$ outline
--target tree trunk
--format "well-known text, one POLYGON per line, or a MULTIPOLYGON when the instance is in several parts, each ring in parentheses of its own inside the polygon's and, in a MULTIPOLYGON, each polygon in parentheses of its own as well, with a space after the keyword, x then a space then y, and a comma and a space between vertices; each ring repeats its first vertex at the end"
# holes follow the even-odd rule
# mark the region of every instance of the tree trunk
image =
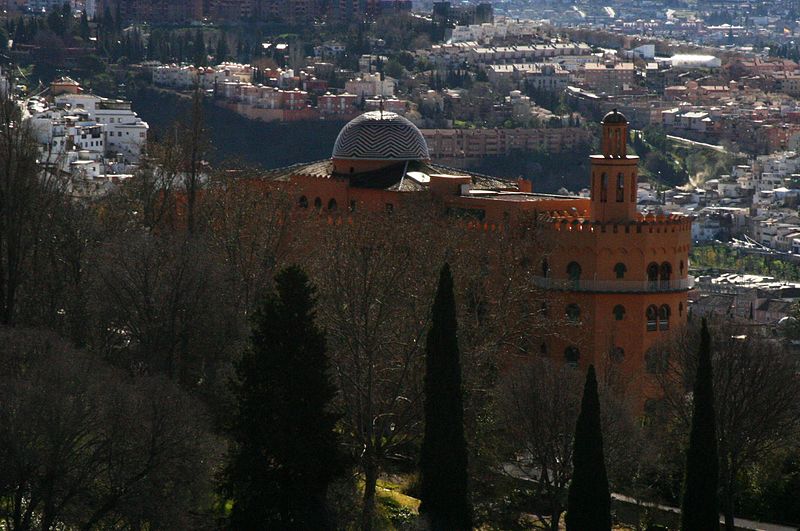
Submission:
POLYGON ((2 324, 9 326, 13 324, 16 301, 16 294, 18 286, 17 258, 16 253, 9 250, 7 254, 8 259, 6 275, 4 310, 2 317, 2 324))
POLYGON ((734 491, 733 478, 729 477, 723 490, 723 507, 725 526, 725 531, 735 531, 734 516, 734 491))
POLYGON ((193 158, 190 165, 192 165, 191 174, 187 188, 187 229, 189 234, 194 234, 195 228, 195 215, 196 193, 196 181, 195 168, 196 164, 193 158))
POLYGON ((551 531, 559 531, 561 513, 561 509, 555 509, 552 513, 551 519, 550 526, 551 531))
POLYGON ((280 497, 279 508, 282 524, 288 527, 291 520, 289 496, 290 485, 289 472, 288 467, 284 467, 281 473, 279 499, 280 497))
POLYGON ((378 468, 373 456, 368 453, 365 457, 364 469, 365 475, 365 482, 362 507, 361 526, 362 531, 372 531, 375 516, 376 494, 376 485, 378 477, 378 468))
POLYGON ((723 482, 721 506, 724 515, 725 531, 735 531, 734 518, 734 504, 733 500, 734 480, 734 476, 732 470, 732 465, 727 457, 721 460, 721 474, 723 482))

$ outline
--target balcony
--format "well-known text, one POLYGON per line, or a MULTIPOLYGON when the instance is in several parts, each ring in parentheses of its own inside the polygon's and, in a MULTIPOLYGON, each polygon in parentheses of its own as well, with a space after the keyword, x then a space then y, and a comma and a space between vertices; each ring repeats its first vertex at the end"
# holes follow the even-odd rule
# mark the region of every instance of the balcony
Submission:
POLYGON ((688 291, 694 287, 695 281, 693 277, 685 279, 677 279, 666 281, 659 280, 655 281, 611 280, 593 280, 583 279, 579 280, 553 279, 548 277, 536 276, 532 278, 535 286, 542 289, 568 291, 607 293, 656 293, 688 291))

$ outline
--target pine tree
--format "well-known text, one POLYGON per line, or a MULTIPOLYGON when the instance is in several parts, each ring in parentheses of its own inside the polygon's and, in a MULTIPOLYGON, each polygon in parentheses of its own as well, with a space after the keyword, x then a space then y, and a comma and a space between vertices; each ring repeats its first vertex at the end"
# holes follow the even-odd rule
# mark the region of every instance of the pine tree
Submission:
POLYGON ((268 294, 254 315, 251 342, 238 367, 238 383, 233 387, 238 401, 231 432, 235 445, 227 471, 226 493, 234 502, 230 523, 233 529, 329 529, 333 527, 325 510, 325 499, 328 486, 343 469, 334 427, 338 418, 328 410, 336 392, 328 377, 328 365, 324 334, 315 323, 315 289, 301 269, 291 266, 276 275, 277 292, 268 294))
POLYGON ((458 531, 471 529, 471 507, 469 502, 467 456, 467 449, 464 432, 460 358, 457 336, 457 325, 453 283, 449 265, 445 264, 441 270, 438 287, 432 310, 432 324, 427 336, 426 352, 425 399, 425 430, 421 453, 421 501, 420 512, 426 515, 433 531, 458 531))
POLYGON ((603 441, 600 417, 600 407, 595 370, 591 365, 588 371, 579 415, 576 426, 573 450, 573 473, 568 493, 566 525, 568 531, 611 531, 610 501, 610 494, 603 450, 603 441))
POLYGON ((718 494, 718 459, 712 373, 710 338, 706 320, 703 318, 697 371, 693 394, 693 411, 689 445, 687 450, 686 471, 682 506, 681 531, 707 531, 719 529, 718 494))

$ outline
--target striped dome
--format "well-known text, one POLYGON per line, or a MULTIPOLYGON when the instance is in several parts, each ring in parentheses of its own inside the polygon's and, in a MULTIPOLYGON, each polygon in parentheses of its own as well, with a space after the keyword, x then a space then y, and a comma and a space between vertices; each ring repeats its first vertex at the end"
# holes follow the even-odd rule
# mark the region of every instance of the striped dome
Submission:
POLYGON ((430 158, 426 141, 417 127, 407 119, 392 112, 382 111, 373 111, 362 114, 346 124, 339 134, 335 143, 332 158, 337 159, 351 159, 389 161, 426 160, 430 158))

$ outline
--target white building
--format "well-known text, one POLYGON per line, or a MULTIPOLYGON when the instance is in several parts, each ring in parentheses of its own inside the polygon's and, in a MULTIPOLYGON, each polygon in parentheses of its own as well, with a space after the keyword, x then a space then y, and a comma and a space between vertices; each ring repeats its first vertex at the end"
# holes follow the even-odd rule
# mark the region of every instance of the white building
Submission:
POLYGON ((474 41, 489 42, 494 39, 499 38, 531 36, 537 35, 542 25, 542 21, 530 20, 525 19, 517 20, 513 20, 509 19, 495 22, 463 26, 456 26, 452 31, 450 40, 452 43, 474 41))
POLYGON ((152 69, 152 78, 155 85, 163 87, 186 90, 198 87, 205 90, 210 90, 227 82, 252 83, 254 71, 251 65, 227 62, 213 67, 198 67, 183 65, 160 65, 152 69))
POLYGON ((346 82, 345 85, 345 92, 361 97, 383 97, 390 98, 394 96, 396 81, 392 78, 388 76, 381 80, 381 74, 375 74, 363 73, 360 77, 346 82))
POLYGON ((149 126, 132 110, 130 101, 112 100, 89 94, 63 94, 55 98, 56 107, 73 112, 85 111, 90 119, 103 126, 106 138, 105 143, 106 152, 116 152, 133 162, 138 162, 146 143, 149 126))
POLYGON ((55 105, 39 98, 29 100, 24 107, 25 115, 39 144, 41 161, 65 175, 68 192, 78 198, 100 195, 107 192, 118 183, 130 177, 135 170, 146 141, 148 126, 130 108, 130 102, 107 99, 85 94, 63 94, 55 97, 55 105))

